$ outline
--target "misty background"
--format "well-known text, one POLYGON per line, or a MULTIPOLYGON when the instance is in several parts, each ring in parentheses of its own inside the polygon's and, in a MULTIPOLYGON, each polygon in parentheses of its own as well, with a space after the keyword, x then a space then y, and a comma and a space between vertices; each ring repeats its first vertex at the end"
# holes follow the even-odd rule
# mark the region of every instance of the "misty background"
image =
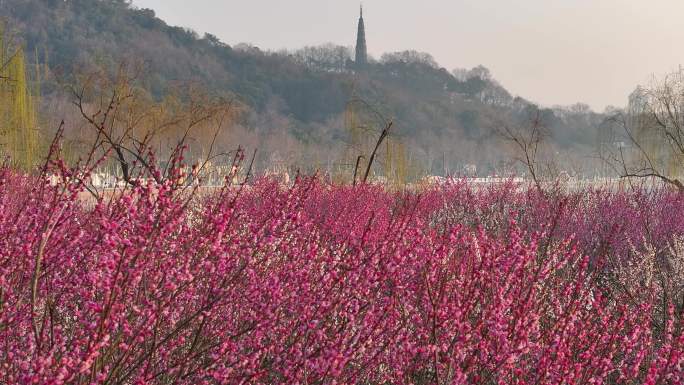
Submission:
MULTIPOLYGON (((84 86, 95 92, 80 99, 94 112, 122 80, 139 96, 130 111, 144 115, 156 111, 183 111, 184 103, 195 100, 200 107, 222 99, 231 111, 212 146, 209 131, 190 132, 189 161, 205 158, 210 148, 220 152, 232 151, 238 146, 257 152, 255 166, 257 171, 294 174, 300 171, 351 178, 361 158, 368 159, 374 147, 379 151, 370 176, 377 179, 391 179, 400 184, 432 176, 530 176, 543 171, 529 169, 529 154, 551 180, 564 173, 581 177, 611 177, 618 174, 606 166, 606 158, 616 150, 621 159, 629 141, 626 123, 649 127, 654 119, 642 119, 653 99, 652 77, 672 72, 683 59, 677 44, 684 33, 676 27, 682 4, 660 0, 647 4, 635 1, 526 1, 515 4, 502 1, 427 1, 422 3, 375 0, 364 2, 365 40, 370 60, 360 64, 355 59, 360 3, 347 1, 243 2, 199 0, 191 3, 173 0, 0 0, 0 20, 5 28, 8 47, 21 51, 28 67, 27 92, 37 97, 36 148, 48 142, 55 128, 65 121, 65 157, 76 161, 91 139, 73 99, 84 86), (393 127, 381 147, 375 145, 389 121, 393 127)), ((161 132, 154 122, 135 129, 153 134, 157 151, 164 153, 179 132, 161 132)), ((670 152, 658 155, 664 164, 670 164, 670 152)), ((664 148, 654 139, 654 149, 664 148)))
MULTIPOLYGON (((365 0, 364 4, 369 54, 378 57, 385 52, 415 49, 431 53, 444 68, 469 68, 482 64, 490 69, 496 78, 513 93, 547 106, 586 103, 599 112, 609 105, 623 106, 635 85, 647 81, 652 74, 659 75, 674 70, 684 59, 684 51, 677 48, 684 39, 681 16, 684 12, 684 2, 673 0, 560 0, 556 1, 530 0, 512 2, 507 0, 436 0, 420 1, 365 0)), ((264 49, 296 48, 330 42, 344 46, 354 44, 359 1, 301 0, 289 1, 255 0, 247 2, 216 0, 195 0, 190 11, 186 0, 133 0, 134 5, 152 8, 169 24, 187 26, 202 33, 210 32, 229 44, 247 42, 264 49)))

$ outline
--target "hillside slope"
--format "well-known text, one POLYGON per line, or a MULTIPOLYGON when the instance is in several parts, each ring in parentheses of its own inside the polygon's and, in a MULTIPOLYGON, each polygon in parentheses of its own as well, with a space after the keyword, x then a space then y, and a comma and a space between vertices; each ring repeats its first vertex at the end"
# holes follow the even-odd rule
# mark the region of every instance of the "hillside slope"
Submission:
MULTIPOLYGON (((447 167, 435 163, 445 159, 453 165, 474 163, 490 167, 502 157, 491 148, 500 145, 494 138, 494 130, 502 118, 520 122, 540 109, 520 98, 514 98, 482 68, 452 73, 438 66, 429 55, 407 52, 384 55, 380 60, 373 60, 366 71, 358 73, 348 69, 349 49, 332 46, 310 47, 294 52, 267 52, 245 45, 229 46, 212 35, 199 36, 191 30, 168 25, 149 9, 137 9, 124 0, 0 0, 0 13, 8 26, 25 45, 27 52, 35 52, 34 58, 67 77, 90 66, 113 66, 122 60, 141 59, 148 64, 147 82, 152 93, 161 97, 174 81, 195 81, 214 92, 233 94, 252 108, 256 117, 272 112, 287 119, 287 128, 300 141, 331 144, 344 134, 320 131, 320 127, 341 122, 348 101, 354 94, 368 101, 386 116, 395 119, 398 134, 415 147, 429 170, 437 172, 447 167)), ((541 113, 556 145, 569 151, 589 151, 595 139, 595 128, 603 117, 579 106, 572 108, 544 109, 541 113)), ((50 93, 50 83, 43 89, 50 93)))

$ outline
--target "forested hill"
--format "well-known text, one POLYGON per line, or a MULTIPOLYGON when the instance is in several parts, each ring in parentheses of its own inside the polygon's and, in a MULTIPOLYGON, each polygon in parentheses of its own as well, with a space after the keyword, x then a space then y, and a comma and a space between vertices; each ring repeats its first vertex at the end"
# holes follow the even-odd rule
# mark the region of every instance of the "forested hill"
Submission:
POLYGON ((255 51, 246 52, 234 49, 210 35, 199 37, 195 32, 179 27, 169 26, 148 9, 137 9, 122 0, 0 0, 0 15, 8 19, 9 28, 18 31, 30 54, 37 50, 40 60, 46 60, 51 67, 67 74, 81 70, 88 65, 114 66, 122 60, 141 59, 148 63, 148 82, 154 94, 162 94, 171 81, 178 80, 196 80, 217 90, 228 90, 238 94, 253 106, 264 106, 269 99, 277 95, 285 100, 292 113, 302 120, 318 119, 337 110, 344 100, 341 77, 309 70, 293 61, 274 54, 255 51))
MULTIPOLYGON (((0 14, 6 25, 24 44, 28 53, 54 70, 67 76, 90 66, 114 66, 122 60, 130 59, 143 60, 148 64, 147 83, 153 95, 162 96, 170 85, 179 80, 194 80, 215 92, 234 94, 258 114, 273 110, 288 119, 288 126, 301 140, 328 140, 314 130, 340 118, 353 92, 395 119, 399 131, 429 153, 441 154, 462 146, 459 160, 465 162, 474 157, 491 137, 498 116, 516 120, 538 108, 519 97, 514 97, 495 81, 484 67, 451 71, 442 68, 427 54, 411 51, 386 54, 378 59, 372 59, 367 69, 361 72, 350 70, 351 53, 349 48, 331 45, 308 47, 292 52, 268 52, 246 44, 229 45, 209 34, 202 36, 188 29, 168 25, 148 9, 138 9, 125 0, 0 0, 0 14)), ((555 141, 561 148, 590 148, 595 138, 595 128, 602 117, 581 104, 572 107, 540 110, 540 114, 551 131, 555 141)), ((483 162, 479 157, 472 162, 483 162)))

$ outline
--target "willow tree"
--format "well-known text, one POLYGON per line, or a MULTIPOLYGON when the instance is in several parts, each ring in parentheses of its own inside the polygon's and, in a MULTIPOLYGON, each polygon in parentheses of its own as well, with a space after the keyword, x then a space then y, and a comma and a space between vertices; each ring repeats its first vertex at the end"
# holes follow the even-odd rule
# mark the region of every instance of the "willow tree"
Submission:
POLYGON ((390 137, 385 142, 384 172, 388 183, 394 186, 402 186, 407 182, 408 172, 408 167, 405 144, 399 139, 390 137))
POLYGON ((29 170, 36 164, 38 148, 37 119, 36 114, 35 101, 30 89, 27 73, 27 68, 23 48, 13 46, 7 38, 2 28, 0 28, 0 155, 3 159, 9 159, 12 165, 25 170, 29 170))

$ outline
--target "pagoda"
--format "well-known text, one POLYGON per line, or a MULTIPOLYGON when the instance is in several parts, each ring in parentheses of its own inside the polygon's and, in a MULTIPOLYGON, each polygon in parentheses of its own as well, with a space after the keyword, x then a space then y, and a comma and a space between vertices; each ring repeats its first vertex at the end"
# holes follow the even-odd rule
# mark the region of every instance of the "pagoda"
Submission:
POLYGON ((367 50, 365 34, 365 28, 363 16, 363 9, 361 5, 360 12, 360 17, 358 23, 358 27, 356 47, 355 56, 355 65, 357 69, 362 69, 366 67, 367 63, 367 50))

